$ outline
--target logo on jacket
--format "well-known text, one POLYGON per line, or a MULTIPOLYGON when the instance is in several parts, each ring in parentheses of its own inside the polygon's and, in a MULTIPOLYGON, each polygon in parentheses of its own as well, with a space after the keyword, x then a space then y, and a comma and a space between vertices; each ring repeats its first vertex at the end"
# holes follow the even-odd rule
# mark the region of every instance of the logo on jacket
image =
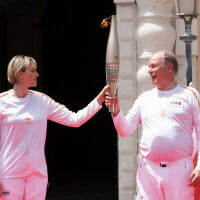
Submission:
POLYGON ((24 113, 24 120, 29 123, 30 122, 32 121, 32 116, 28 113, 24 113))
POLYGON ((170 105, 176 105, 174 106, 178 105, 181 105, 181 101, 172 101, 171 100, 170 105))

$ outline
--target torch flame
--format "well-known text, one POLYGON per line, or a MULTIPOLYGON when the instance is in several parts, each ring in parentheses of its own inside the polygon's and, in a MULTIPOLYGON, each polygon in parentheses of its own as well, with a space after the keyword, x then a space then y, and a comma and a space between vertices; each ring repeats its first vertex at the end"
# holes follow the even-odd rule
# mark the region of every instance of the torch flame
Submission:
POLYGON ((108 28, 106 27, 110 26, 111 22, 111 16, 107 18, 106 18, 101 21, 100 28, 108 28))

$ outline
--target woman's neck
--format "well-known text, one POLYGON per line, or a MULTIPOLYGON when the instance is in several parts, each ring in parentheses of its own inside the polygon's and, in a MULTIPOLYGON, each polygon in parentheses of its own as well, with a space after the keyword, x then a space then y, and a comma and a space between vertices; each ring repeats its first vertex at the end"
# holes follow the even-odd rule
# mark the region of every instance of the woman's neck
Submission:
POLYGON ((13 88, 13 92, 14 96, 18 97, 19 98, 25 98, 23 97, 27 96, 28 92, 28 88, 22 86, 17 84, 15 84, 13 88))

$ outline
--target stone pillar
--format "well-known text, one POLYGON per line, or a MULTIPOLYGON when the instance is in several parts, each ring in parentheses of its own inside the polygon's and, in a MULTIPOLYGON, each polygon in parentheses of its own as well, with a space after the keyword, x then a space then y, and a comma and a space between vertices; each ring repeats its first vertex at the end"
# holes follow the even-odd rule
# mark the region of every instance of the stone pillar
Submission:
MULTIPOLYGON (((117 7, 116 11, 117 15, 118 32, 120 52, 120 62, 119 85, 119 89, 120 105, 124 114, 129 110, 136 97, 136 42, 135 38, 136 24, 136 7, 135 0, 115 0, 117 7)), ((136 188, 136 175, 137 165, 136 161, 137 153, 137 132, 135 134, 126 138, 122 138, 118 137, 118 151, 119 159, 118 157, 119 165, 118 171, 119 177, 118 181, 119 191, 119 200, 133 200, 136 188)))
POLYGON ((174 21, 173 22, 174 15, 173 11, 174 7, 174 0, 137 0, 138 12, 137 18, 138 16, 138 25, 136 33, 137 43, 137 56, 138 54, 137 61, 137 95, 146 90, 152 87, 149 76, 147 72, 148 67, 147 64, 150 56, 154 53, 159 50, 165 50, 174 51, 176 35, 176 33, 173 25, 174 21))

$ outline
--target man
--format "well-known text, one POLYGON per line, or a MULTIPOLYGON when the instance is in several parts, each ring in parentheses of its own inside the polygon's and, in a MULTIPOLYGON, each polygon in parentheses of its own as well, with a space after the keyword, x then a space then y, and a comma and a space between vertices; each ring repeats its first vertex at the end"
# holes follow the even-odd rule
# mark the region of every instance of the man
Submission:
POLYGON ((150 90, 145 92, 139 96, 126 116, 125 117, 120 109, 118 97, 111 98, 109 93, 106 94, 106 106, 109 107, 114 103, 114 111, 112 114, 114 124, 119 136, 126 137, 132 134, 137 128, 140 123, 142 126, 142 134, 139 146, 141 159, 138 167, 137 178, 137 200, 194 200, 194 187, 200 183, 200 159, 198 159, 196 168, 193 167, 193 139, 192 134, 194 129, 199 142, 200 134, 200 110, 199 93, 193 88, 183 86, 176 83, 176 75, 178 71, 178 66, 176 58, 173 53, 165 51, 158 51, 149 59, 149 68, 148 72, 151 78, 152 82, 156 87, 150 90))

